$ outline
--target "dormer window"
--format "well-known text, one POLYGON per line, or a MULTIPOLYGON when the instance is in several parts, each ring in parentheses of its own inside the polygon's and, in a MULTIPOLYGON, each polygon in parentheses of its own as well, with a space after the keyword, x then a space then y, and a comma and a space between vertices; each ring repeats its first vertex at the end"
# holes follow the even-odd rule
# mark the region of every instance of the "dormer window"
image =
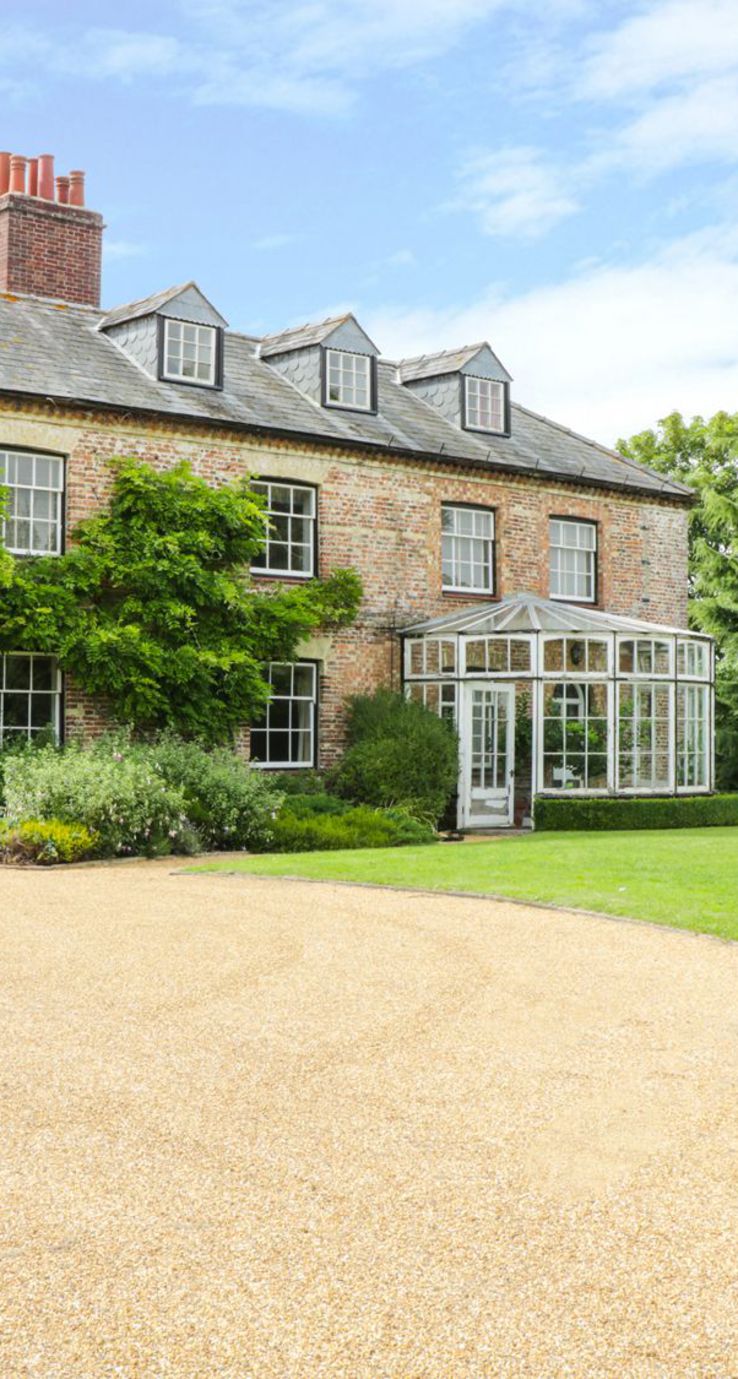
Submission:
POLYGON ((340 350, 326 349, 326 368, 325 405, 370 412, 375 409, 374 394, 374 375, 372 356, 340 350))
POLYGON ((201 325, 164 317, 161 368, 161 377, 167 380, 185 382, 212 387, 218 384, 219 329, 215 326, 201 325))
POLYGON ((467 429, 503 434, 507 431, 506 404, 506 386, 503 382, 474 376, 465 376, 463 381, 464 389, 464 424, 467 429))

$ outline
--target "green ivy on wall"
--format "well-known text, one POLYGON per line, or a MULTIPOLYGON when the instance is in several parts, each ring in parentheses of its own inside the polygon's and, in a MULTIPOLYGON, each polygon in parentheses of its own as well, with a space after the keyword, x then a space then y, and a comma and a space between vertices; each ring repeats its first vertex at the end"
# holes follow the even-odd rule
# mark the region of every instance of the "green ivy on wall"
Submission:
POLYGON ((50 653, 86 692, 105 697, 116 720, 142 730, 168 726, 181 733, 214 742, 229 742, 238 728, 258 715, 269 694, 262 675, 265 662, 294 659, 299 642, 316 630, 346 625, 355 618, 363 590, 354 570, 338 570, 328 578, 267 590, 255 589, 247 572, 264 542, 263 505, 245 479, 213 488, 184 462, 162 473, 134 457, 113 460, 114 480, 110 509, 84 521, 72 532, 73 544, 63 556, 11 559, 0 549, 0 639, 0 649, 50 653))

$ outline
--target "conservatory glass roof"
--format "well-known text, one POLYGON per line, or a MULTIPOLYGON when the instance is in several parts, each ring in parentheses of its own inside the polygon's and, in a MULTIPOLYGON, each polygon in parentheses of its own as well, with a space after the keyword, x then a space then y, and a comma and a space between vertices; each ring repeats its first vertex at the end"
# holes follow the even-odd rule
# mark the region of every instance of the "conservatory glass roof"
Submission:
POLYGON ((401 630, 408 635, 421 635, 439 633, 455 634, 460 633, 488 634, 507 632, 530 632, 635 633, 642 634, 665 633, 710 641, 708 636, 680 627, 669 626, 597 611, 539 597, 531 593, 505 597, 493 603, 458 610, 434 619, 410 624, 401 630))

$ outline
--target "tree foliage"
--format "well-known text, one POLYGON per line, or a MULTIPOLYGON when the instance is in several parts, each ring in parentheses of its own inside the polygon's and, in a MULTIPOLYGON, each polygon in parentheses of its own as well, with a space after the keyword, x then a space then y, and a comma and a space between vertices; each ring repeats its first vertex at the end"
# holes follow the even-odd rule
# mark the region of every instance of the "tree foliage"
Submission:
POLYGON ((354 619, 362 592, 357 574, 341 569, 328 578, 266 591, 253 588, 247 570, 264 541, 263 505, 245 479, 215 488, 193 474, 186 462, 161 473, 134 457, 113 461, 114 485, 109 509, 82 522, 73 533, 73 544, 63 556, 14 560, 11 579, 0 597, 0 648, 51 653, 86 691, 106 699, 116 720, 144 730, 165 727, 212 742, 227 742, 239 727, 259 714, 268 696, 262 669, 266 662, 294 659, 299 641, 318 628, 342 626, 354 619))
POLYGON ((718 651, 717 698, 717 780, 723 788, 738 789, 738 413, 719 412, 707 421, 697 415, 689 423, 676 411, 659 423, 657 430, 647 430, 617 445, 621 452, 694 488, 698 500, 689 516, 689 541, 690 624, 715 637, 718 651))

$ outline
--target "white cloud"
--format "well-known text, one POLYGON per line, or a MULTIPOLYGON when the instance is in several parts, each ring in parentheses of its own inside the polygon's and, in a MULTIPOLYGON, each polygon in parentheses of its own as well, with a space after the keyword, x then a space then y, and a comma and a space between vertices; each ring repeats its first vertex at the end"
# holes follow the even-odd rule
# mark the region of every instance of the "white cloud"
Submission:
POLYGON ((567 189, 567 180, 563 172, 550 162, 542 151, 526 146, 480 152, 468 158, 459 174, 460 194, 451 204, 452 208, 470 210, 477 216, 484 232, 491 235, 536 238, 544 234, 557 223, 578 210, 578 203, 567 189))
POLYGON ((13 75, 25 60, 37 78, 40 70, 98 80, 116 80, 128 83, 152 76, 178 78, 196 103, 259 106, 317 113, 344 111, 353 99, 356 83, 386 69, 410 67, 445 52, 473 26, 498 11, 527 9, 535 0, 372 0, 278 0, 179 0, 189 32, 181 40, 169 34, 97 26, 84 31, 67 24, 52 34, 17 24, 0 29, 0 67, 12 61, 13 75))
POLYGON ((608 149, 584 165, 591 171, 614 164, 623 164, 652 175, 693 162, 718 161, 733 163, 738 161, 738 78, 731 76, 705 80, 690 89, 657 99, 640 115, 620 129, 608 149))
POLYGON ((734 0, 663 0, 626 19, 621 26, 589 40, 578 75, 579 94, 598 99, 618 98, 682 80, 692 81, 706 74, 717 74, 738 66, 738 7, 734 0))
POLYGON ((685 238, 634 266, 594 265, 561 282, 512 297, 494 285, 475 303, 436 311, 404 311, 395 307, 361 313, 361 322, 389 357, 411 355, 487 338, 515 377, 514 395, 520 402, 607 444, 653 423, 675 408, 689 415, 738 407, 738 230, 718 228, 685 238))

